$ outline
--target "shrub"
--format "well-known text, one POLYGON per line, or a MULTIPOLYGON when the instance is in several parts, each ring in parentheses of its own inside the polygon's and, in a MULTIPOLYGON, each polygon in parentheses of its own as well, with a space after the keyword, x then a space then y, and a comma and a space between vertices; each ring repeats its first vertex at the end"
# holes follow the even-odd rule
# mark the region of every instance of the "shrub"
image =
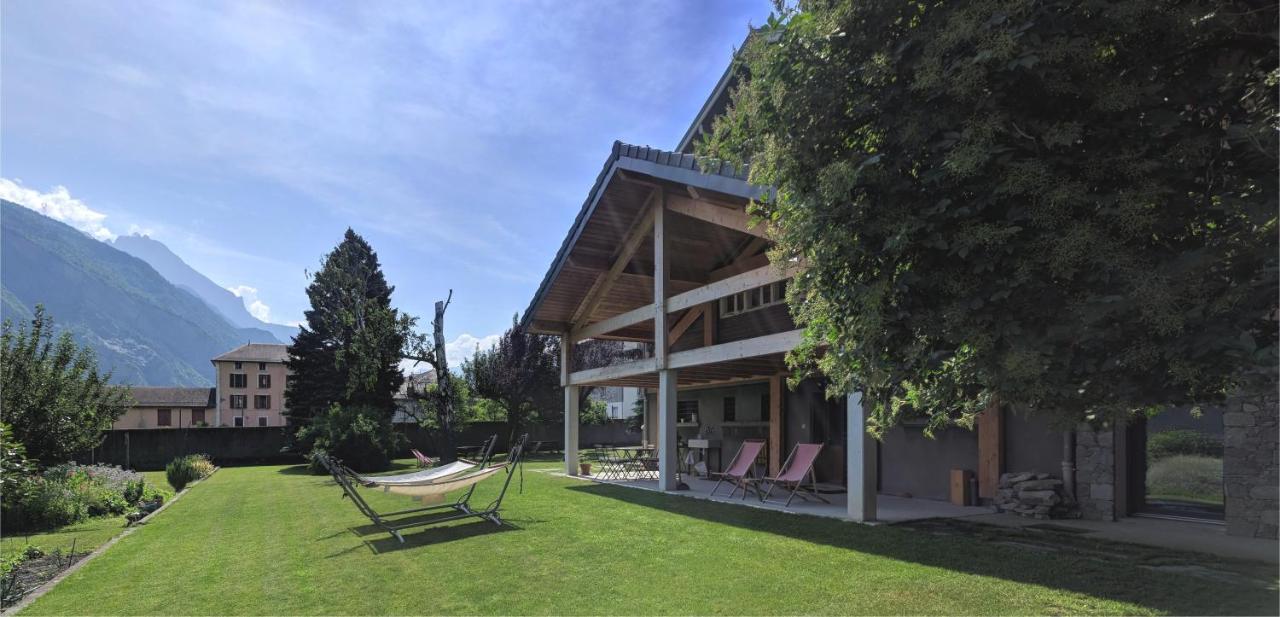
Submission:
MULTIPOLYGON (((312 443, 313 449, 325 450, 357 471, 385 470, 390 464, 390 454, 402 448, 406 439, 392 427, 389 414, 381 413, 376 409, 365 406, 342 406, 334 404, 326 412, 315 417, 310 425, 299 431, 300 441, 312 443)), ((322 466, 318 473, 324 473, 322 466)))
POLYGON ((1148 436, 1147 447, 1147 456, 1150 463, 1170 456, 1185 455, 1221 458, 1223 454, 1223 443, 1220 437, 1192 430, 1182 429, 1157 432, 1148 436))
POLYGON ((15 480, 13 489, 6 492, 4 500, 0 504, 0 517, 6 528, 18 530, 43 529, 76 523, 93 516, 122 514, 155 489, 147 486, 141 474, 112 466, 67 464, 50 467, 42 475, 29 475, 15 480))
POLYGON ((173 460, 166 467, 166 478, 175 491, 181 491, 190 483, 208 476, 212 473, 214 468, 208 456, 204 454, 194 454, 180 457, 173 460))
POLYGON ((76 485, 59 479, 52 480, 37 476, 28 479, 22 490, 22 497, 18 500, 4 502, 3 507, 3 522, 5 527, 12 530, 28 530, 62 526, 82 521, 89 517, 88 499, 76 490, 76 485))

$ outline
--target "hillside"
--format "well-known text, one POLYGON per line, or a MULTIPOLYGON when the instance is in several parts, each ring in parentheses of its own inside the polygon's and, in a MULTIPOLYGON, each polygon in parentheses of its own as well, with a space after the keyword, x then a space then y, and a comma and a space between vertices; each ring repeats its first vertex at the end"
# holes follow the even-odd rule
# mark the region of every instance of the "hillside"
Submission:
POLYGON ((261 329, 269 332, 280 342, 289 343, 297 330, 293 327, 263 322, 252 315, 246 310, 243 300, 190 266, 162 243, 147 236, 131 235, 118 237, 113 243, 114 247, 146 262, 167 280, 175 285, 192 293, 203 300, 236 327, 261 329))
POLYGON ((36 303, 42 303, 60 329, 68 329, 79 342, 91 346, 98 354, 100 367, 114 371, 114 382, 142 385, 212 385, 211 357, 250 341, 275 342, 274 337, 261 329, 237 328, 192 293, 176 287, 145 262, 59 222, 0 199, 0 308, 5 319, 27 319, 36 303))

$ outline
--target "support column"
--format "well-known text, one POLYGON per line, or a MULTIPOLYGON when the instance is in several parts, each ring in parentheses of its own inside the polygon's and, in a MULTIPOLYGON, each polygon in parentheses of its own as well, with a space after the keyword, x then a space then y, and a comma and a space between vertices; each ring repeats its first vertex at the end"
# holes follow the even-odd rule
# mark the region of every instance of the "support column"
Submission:
POLYGON ((677 432, 676 428, 677 418, 677 370, 666 369, 658 371, 659 386, 657 400, 658 429, 657 433, 659 468, 659 490, 676 490, 678 485, 677 476, 677 432))
POLYGON ((569 376, 572 365, 574 348, 572 340, 568 335, 562 335, 560 340, 561 344, 560 366, 561 370, 561 384, 563 388, 565 397, 564 408, 564 439, 565 469, 567 475, 574 476, 579 475, 579 386, 569 385, 569 376))
POLYGON ((859 522, 867 522, 876 520, 877 504, 877 470, 876 441, 866 433, 866 413, 862 403, 862 393, 857 392, 847 395, 847 493, 848 497, 847 518, 859 522))
POLYGON ((785 395, 784 381, 785 377, 781 375, 774 375, 769 382, 769 397, 768 458, 768 468, 771 476, 775 476, 779 473, 783 448, 783 429, 784 423, 783 412, 784 408, 783 399, 785 395))
POLYGON ((1003 414, 1000 402, 993 400, 991 404, 977 416, 978 458, 977 480, 978 486, 978 497, 984 499, 995 499, 1000 477, 1004 470, 1003 458, 1004 454, 1003 444, 1004 440, 1003 414))

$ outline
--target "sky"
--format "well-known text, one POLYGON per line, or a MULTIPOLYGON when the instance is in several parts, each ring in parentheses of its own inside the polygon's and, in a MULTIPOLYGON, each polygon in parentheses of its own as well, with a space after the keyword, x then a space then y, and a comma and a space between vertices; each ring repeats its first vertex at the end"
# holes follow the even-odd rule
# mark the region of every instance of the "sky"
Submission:
POLYGON ((772 8, 769 0, 474 2, 116 2, 46 0, 0 3, 0 196, 31 205, 100 239, 142 232, 162 242, 196 269, 241 296, 252 313, 274 323, 302 321, 308 276, 351 226, 379 253, 397 308, 429 321, 434 301, 455 292, 445 323, 451 359, 492 341, 525 309, 616 140, 672 150, 683 135, 752 24, 763 24, 772 8))

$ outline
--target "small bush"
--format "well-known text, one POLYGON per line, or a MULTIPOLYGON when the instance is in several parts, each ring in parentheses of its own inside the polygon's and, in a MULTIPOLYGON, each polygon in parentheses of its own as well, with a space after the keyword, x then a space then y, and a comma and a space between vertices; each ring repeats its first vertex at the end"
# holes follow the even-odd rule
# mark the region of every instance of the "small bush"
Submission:
POLYGON ((79 522, 91 516, 122 514, 134 504, 144 491, 145 482, 142 475, 116 467, 68 463, 49 468, 42 475, 30 475, 14 480, 0 505, 0 519, 8 528, 21 530, 50 528, 79 522))
POLYGON ((1223 444, 1220 437, 1193 430, 1180 429, 1157 432, 1148 436, 1147 447, 1147 457, 1149 462, 1154 462, 1166 457, 1180 455, 1222 458, 1223 454, 1223 444))
POLYGON ((214 468, 208 456, 203 454, 195 454, 176 458, 166 466, 166 478, 175 491, 181 491, 190 483, 208 476, 212 473, 214 468))
POLYGON ((330 473, 328 468, 321 461, 321 457, 328 455, 325 450, 317 448, 312 450, 307 456, 307 470, 313 475, 326 475, 330 473))
POLYGON ((1163 458, 1151 465, 1148 470, 1146 492, 1149 497, 1166 498, 1180 498, 1205 503, 1221 504, 1223 500, 1223 464, 1221 458, 1198 456, 1176 455, 1163 458))

